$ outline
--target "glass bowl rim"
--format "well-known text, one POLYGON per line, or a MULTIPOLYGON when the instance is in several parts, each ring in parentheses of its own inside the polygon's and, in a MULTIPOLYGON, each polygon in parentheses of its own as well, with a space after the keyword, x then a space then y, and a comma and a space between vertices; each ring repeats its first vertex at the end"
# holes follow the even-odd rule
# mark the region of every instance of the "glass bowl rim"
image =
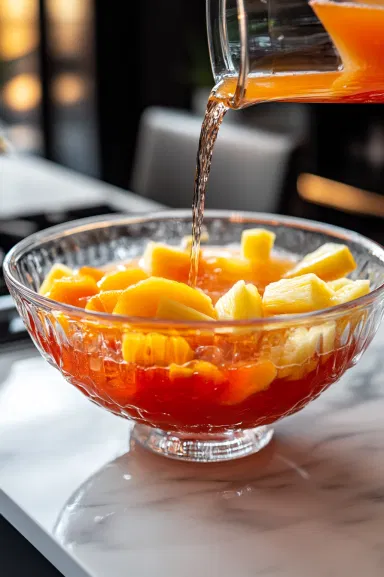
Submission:
MULTIPOLYGON (((94 229, 156 221, 180 219, 191 219, 191 211, 186 209, 174 209, 148 213, 104 215, 76 220, 50 227, 29 236, 19 242, 6 254, 3 264, 5 282, 35 305, 61 313, 66 313, 72 317, 84 320, 124 324, 160 327, 201 330, 249 327, 256 328, 264 328, 268 325, 274 328, 313 321, 330 321, 353 309, 361 309, 384 295, 384 283, 366 295, 349 302, 313 312, 242 320, 183 321, 118 315, 93 311, 85 311, 78 307, 61 303, 39 294, 15 278, 11 271, 12 263, 33 247, 38 248, 39 242, 52 240, 75 233, 84 232, 94 229)), ((223 210, 205 210, 204 218, 222 219, 231 222, 259 225, 282 226, 310 232, 318 232, 334 236, 336 239, 355 242, 374 253, 384 263, 384 247, 372 240, 354 231, 312 220, 269 213, 223 210)))

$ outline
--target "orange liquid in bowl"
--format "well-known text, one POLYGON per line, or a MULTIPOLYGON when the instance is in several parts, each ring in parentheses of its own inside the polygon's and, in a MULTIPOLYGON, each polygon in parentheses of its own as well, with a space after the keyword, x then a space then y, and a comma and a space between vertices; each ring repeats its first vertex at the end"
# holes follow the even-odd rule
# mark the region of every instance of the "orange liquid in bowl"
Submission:
MULTIPOLYGON (((263 333, 244 334, 240 333, 218 334, 208 331, 192 329, 187 333, 180 331, 197 355, 201 349, 201 360, 210 362, 217 371, 210 370, 187 375, 182 372, 174 374, 170 367, 156 366, 146 367, 124 361, 121 355, 122 329, 119 325, 92 323, 65 316, 66 338, 60 338, 57 331, 42 335, 30 317, 31 332, 48 355, 52 356, 68 380, 93 401, 113 412, 164 430, 195 433, 222 432, 229 429, 250 428, 271 423, 302 408, 340 377, 350 363, 355 351, 355 343, 351 340, 320 359, 308 359, 292 374, 276 377, 267 388, 245 396, 241 401, 227 404, 226 400, 236 387, 241 391, 253 385, 255 365, 262 359, 261 346, 263 333)), ((199 270, 198 284, 215 302, 239 279, 223 275, 213 256, 199 270)), ((274 258, 265 267, 261 266, 250 270, 247 280, 255 284, 262 293, 266 284, 280 279, 292 266, 292 261, 274 258)), ((285 334, 281 330, 269 333, 280 343, 284 342, 285 334)))

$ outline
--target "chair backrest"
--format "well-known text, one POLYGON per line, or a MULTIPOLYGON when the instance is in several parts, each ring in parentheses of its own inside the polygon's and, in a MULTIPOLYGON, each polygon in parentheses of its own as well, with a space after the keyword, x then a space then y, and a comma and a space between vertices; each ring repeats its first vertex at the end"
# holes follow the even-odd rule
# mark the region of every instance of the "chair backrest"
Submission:
MULTIPOLYGON (((239 210, 248 210, 272 212, 277 210, 285 176, 288 170, 290 158, 297 146, 297 139, 289 134, 279 134, 235 123, 225 123, 225 118, 214 151, 211 174, 208 186, 206 203, 206 207, 239 210)), ((172 207, 189 207, 191 203, 197 150, 201 125, 201 117, 190 113, 155 107, 145 110, 141 120, 131 188, 137 193, 172 207)))

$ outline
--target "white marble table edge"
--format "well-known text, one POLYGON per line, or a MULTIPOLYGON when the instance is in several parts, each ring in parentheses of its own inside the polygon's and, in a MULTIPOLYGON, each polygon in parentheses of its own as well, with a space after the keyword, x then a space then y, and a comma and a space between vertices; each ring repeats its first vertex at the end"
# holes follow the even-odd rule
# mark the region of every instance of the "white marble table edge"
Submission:
POLYGON ((11 497, 0 488, 0 512, 7 521, 26 539, 58 570, 66 577, 92 577, 91 573, 88 572, 78 559, 77 559, 54 538, 54 536, 47 531, 36 521, 19 507, 11 497))

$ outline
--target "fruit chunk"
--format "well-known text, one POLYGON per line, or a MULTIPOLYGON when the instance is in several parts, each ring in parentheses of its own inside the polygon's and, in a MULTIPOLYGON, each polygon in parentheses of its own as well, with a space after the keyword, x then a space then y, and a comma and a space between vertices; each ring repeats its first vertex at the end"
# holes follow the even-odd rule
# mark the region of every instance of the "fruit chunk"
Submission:
POLYGON ((313 252, 307 255, 292 269, 286 273, 285 277, 290 278, 310 273, 313 273, 323 280, 330 281, 343 277, 353 271, 357 265, 348 247, 345 245, 333 243, 326 243, 313 252))
POLYGON ((54 264, 46 276, 39 290, 39 294, 46 295, 52 288, 54 281, 58 280, 65 277, 70 277, 74 275, 73 270, 63 264, 54 264))
POLYGON ((106 312, 102 303, 99 297, 99 293, 89 298, 83 298, 79 300, 79 304, 83 306, 84 306, 85 310, 95 312, 106 312))
POLYGON ((97 282, 101 280, 105 274, 105 271, 97 268, 86 266, 84 266, 79 269, 78 274, 80 276, 89 276, 93 278, 97 282))
POLYGON ((171 381, 190 378, 194 375, 196 375, 205 380, 216 385, 225 381, 225 377, 218 367, 209 362, 197 360, 191 362, 184 366, 173 364, 170 365, 169 370, 169 376, 171 381))
POLYGON ((143 280, 148 278, 148 274, 139 268, 133 268, 131 269, 127 269, 106 273, 98 283, 99 291, 122 290, 143 280))
POLYGON ((253 365, 241 367, 228 371, 228 376, 230 384, 221 400, 221 404, 228 405, 233 405, 241 403, 250 396, 256 393, 267 389, 276 377, 277 370, 274 364, 269 360, 262 360, 253 365))
POLYGON ((156 318, 171 320, 200 321, 210 321, 214 320, 213 318, 200 312, 197 310, 170 299, 162 298, 159 303, 156 313, 156 318))
POLYGON ((193 358, 193 352, 188 343, 183 337, 175 336, 171 337, 156 333, 151 333, 146 335, 141 333, 128 333, 123 336, 122 351, 123 358, 126 362, 133 363, 143 366, 167 366, 173 363, 181 365, 189 361, 193 358))
POLYGON ((181 249, 154 242, 150 242, 147 246, 143 258, 144 267, 151 276, 162 277, 168 279, 187 282, 190 266, 190 258, 189 253, 181 249))
POLYGON ((335 291, 337 291, 347 285, 353 282, 351 279, 345 278, 339 278, 339 279, 332 281, 331 281, 327 283, 330 288, 335 291))
POLYGON ((335 295, 332 300, 332 304, 334 305, 346 303, 365 295, 370 293, 370 284, 369 280, 357 280, 355 281, 351 281, 347 284, 335 291, 335 295))
POLYGON ((276 236, 273 232, 260 228, 258 229, 251 229, 243 231, 241 239, 241 251, 244 258, 253 261, 259 261, 264 262, 269 260, 276 236))
POLYGON ((80 306, 80 299, 97 294, 98 290, 97 284, 93 278, 88 276, 82 277, 70 277, 72 278, 64 277, 54 281, 51 290, 45 295, 51 299, 66 304, 76 306, 80 306))
POLYGON ((287 336, 283 345, 274 347, 271 352, 271 358, 278 368, 278 377, 293 380, 297 380, 303 377, 311 371, 315 370, 320 360, 324 362, 333 350, 335 345, 336 333, 336 326, 335 322, 328 322, 310 328, 302 327, 298 327, 292 330, 287 336))
MULTIPOLYGON (((182 242, 182 247, 184 251, 190 252, 192 248, 193 240, 193 239, 192 235, 188 235, 183 237, 182 242)), ((201 244, 209 241, 209 234, 206 232, 201 232, 200 241, 201 244)))
POLYGON ((308 274, 290 279, 283 279, 274 283, 267 285, 263 297, 263 307, 265 315, 293 314, 300 313, 304 313, 329 307, 332 305, 332 299, 335 293, 328 285, 314 274, 308 274))
POLYGON ((119 290, 112 290, 110 291, 105 291, 91 297, 85 306, 85 310, 109 313, 112 313, 115 306, 119 298, 123 291, 119 290))
POLYGON ((205 271, 206 273, 210 274, 219 272, 220 279, 221 278, 235 281, 240 278, 244 280, 252 278, 253 274, 252 266, 250 262, 241 258, 222 256, 209 256, 201 259, 201 266, 205 271))
POLYGON ((242 280, 240 280, 225 294, 218 300, 215 306, 219 320, 244 320, 251 319, 263 316, 262 300, 256 287, 251 284, 247 284, 242 280))
POLYGON ((155 317, 161 298, 168 298, 185 305, 211 317, 216 317, 216 313, 211 301, 210 297, 199 290, 182 283, 167 279, 155 277, 152 277, 142 281, 137 284, 126 289, 121 295, 113 312, 120 315, 146 317, 155 317))

